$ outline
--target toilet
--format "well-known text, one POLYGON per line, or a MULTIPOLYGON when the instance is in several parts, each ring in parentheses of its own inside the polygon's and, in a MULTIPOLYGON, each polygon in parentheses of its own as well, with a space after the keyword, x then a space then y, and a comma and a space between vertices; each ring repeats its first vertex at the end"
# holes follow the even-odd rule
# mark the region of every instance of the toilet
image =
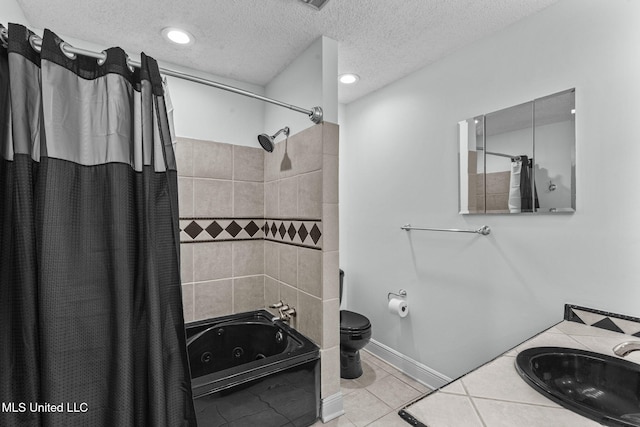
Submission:
MULTIPOLYGON (((360 377, 363 372, 359 352, 369 341, 371 337, 371 323, 367 317, 358 313, 346 310, 340 310, 340 370, 341 378, 348 379, 354 379, 360 377)), ((344 271, 340 269, 340 300, 342 299, 344 271)))

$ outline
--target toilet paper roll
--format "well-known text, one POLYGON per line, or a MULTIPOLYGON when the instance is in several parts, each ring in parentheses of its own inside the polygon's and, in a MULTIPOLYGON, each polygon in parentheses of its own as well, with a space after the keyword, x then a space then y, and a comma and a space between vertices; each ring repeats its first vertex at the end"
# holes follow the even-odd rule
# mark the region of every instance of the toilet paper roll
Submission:
POLYGON ((406 317, 408 314, 408 306, 405 300, 397 298, 393 298, 389 300, 388 308, 390 313, 396 314, 401 317, 406 317))

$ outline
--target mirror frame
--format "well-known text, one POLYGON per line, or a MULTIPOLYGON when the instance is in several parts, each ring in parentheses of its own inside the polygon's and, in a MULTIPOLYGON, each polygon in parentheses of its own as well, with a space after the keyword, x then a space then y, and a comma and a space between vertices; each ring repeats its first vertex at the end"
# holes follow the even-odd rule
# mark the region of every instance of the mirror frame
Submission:
MULTIPOLYGON (((576 209, 576 142, 575 113, 575 87, 507 108, 480 115, 458 122, 458 133, 459 153, 458 168, 459 184, 458 193, 459 213, 464 215, 499 214, 534 214, 557 213, 574 213, 576 209), (499 156, 516 158, 525 153, 515 153, 519 156, 511 156, 504 153, 487 152, 487 116, 492 116, 508 110, 525 107, 531 104, 531 121, 524 127, 517 127, 517 129, 531 129, 531 155, 529 172, 531 185, 531 210, 519 211, 506 209, 502 210, 487 210, 487 154, 495 154, 499 156), (560 167, 568 172, 569 188, 559 182, 555 184, 551 178, 543 187, 535 174, 547 173, 547 169, 540 167, 537 154, 544 152, 542 140, 536 140, 536 131, 539 127, 554 123, 551 117, 540 113, 537 106, 555 98, 560 102, 564 94, 574 94, 568 100, 568 106, 561 105, 562 111, 567 108, 567 118, 554 122, 559 123, 567 121, 571 122, 570 147, 567 143, 568 151, 569 164, 560 167), (563 190, 565 200, 569 191, 569 206, 560 206, 552 208, 538 207, 539 192, 551 193, 557 189, 563 190), (476 156, 471 156, 473 143, 476 148, 476 156), (476 167, 472 165, 475 157, 476 167), (481 157, 479 151, 483 151, 481 157)), ((507 183, 507 192, 511 184, 507 183)))

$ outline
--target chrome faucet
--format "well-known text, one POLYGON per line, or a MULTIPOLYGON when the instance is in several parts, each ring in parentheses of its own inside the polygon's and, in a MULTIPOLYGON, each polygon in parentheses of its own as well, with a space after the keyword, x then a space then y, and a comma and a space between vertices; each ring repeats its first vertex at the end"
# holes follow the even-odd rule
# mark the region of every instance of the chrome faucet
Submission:
POLYGON ((287 322, 297 315, 295 308, 289 306, 281 300, 278 303, 272 304, 268 307, 278 310, 279 316, 272 317, 272 321, 279 320, 287 322))
POLYGON ((630 353, 634 351, 640 351, 640 341, 626 341, 615 346, 613 349, 614 354, 620 357, 625 357, 630 353))

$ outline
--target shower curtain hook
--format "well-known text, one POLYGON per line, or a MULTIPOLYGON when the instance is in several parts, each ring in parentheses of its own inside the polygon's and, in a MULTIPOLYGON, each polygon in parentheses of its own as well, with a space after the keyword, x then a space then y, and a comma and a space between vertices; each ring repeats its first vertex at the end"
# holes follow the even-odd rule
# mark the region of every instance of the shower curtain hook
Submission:
POLYGON ((0 24, 0 45, 1 43, 3 47, 7 48, 8 46, 8 33, 5 27, 0 24))
POLYGON ((41 52, 42 44, 42 39, 38 36, 34 34, 33 34, 29 36, 28 40, 31 46, 35 51, 39 53, 41 52))
POLYGON ((104 50, 100 53, 104 56, 102 58, 98 58, 97 60, 97 64, 100 66, 104 65, 106 62, 108 55, 106 51, 104 50))
POLYGON ((64 42, 61 42, 59 46, 64 55, 68 58, 72 60, 75 60, 77 57, 78 56, 74 53, 66 50, 66 46, 71 46, 67 44, 69 43, 64 42))

